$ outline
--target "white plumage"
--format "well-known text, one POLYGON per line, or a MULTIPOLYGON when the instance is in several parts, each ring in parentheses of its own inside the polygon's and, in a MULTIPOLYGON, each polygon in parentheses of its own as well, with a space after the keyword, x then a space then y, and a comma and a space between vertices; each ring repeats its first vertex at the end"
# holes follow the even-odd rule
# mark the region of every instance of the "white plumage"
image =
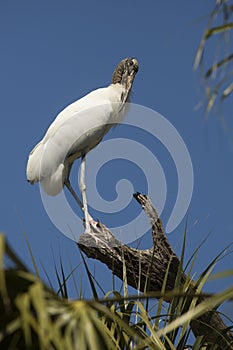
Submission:
POLYGON ((58 115, 48 129, 44 137, 34 148, 29 155, 26 172, 28 181, 33 184, 40 181, 43 188, 46 193, 53 196, 58 194, 62 190, 63 186, 69 184, 69 176, 73 161, 81 156, 85 162, 85 155, 100 142, 103 137, 114 124, 120 122, 126 113, 126 103, 129 99, 129 95, 134 78, 138 70, 138 64, 136 59, 127 59, 121 61, 114 72, 112 84, 107 87, 95 90, 68 106, 62 111, 58 115))
POLYGON ((63 181, 66 174, 65 167, 71 165, 67 157, 68 153, 75 154, 75 158, 79 158, 83 154, 85 154, 99 143, 108 130, 108 126, 112 126, 113 124, 108 125, 108 123, 120 122, 124 114, 124 109, 120 114, 118 111, 121 105, 120 100, 122 93, 125 93, 125 88, 119 84, 115 84, 108 87, 95 90, 67 107, 61 112, 50 126, 44 137, 35 147, 32 151, 29 156, 27 167, 27 178, 32 183, 40 181, 46 193, 50 195, 56 195, 63 189, 63 181))

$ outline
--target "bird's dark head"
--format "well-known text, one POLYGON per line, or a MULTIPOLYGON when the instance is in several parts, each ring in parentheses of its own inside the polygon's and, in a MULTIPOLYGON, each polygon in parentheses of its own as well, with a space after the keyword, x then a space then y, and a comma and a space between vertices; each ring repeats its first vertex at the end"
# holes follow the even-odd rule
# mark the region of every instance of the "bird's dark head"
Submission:
POLYGON ((123 60, 117 65, 112 78, 112 83, 115 84, 119 83, 120 84, 125 86, 128 91, 130 90, 134 80, 134 78, 139 68, 138 61, 134 58, 127 58, 123 60))

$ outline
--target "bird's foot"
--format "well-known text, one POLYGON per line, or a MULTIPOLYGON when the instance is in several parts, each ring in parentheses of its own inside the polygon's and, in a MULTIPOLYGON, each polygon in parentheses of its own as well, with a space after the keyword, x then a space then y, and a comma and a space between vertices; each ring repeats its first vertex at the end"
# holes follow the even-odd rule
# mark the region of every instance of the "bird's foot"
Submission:
POLYGON ((104 243, 103 242, 101 239, 101 228, 100 223, 99 221, 95 221, 88 213, 88 221, 86 222, 84 218, 84 224, 85 228, 84 235, 91 235, 94 240, 96 246, 100 246, 104 243))
POLYGON ((94 220, 88 213, 88 218, 87 222, 84 218, 85 232, 83 233, 86 233, 91 234, 93 229, 98 230, 99 230, 99 222, 94 220))
POLYGON ((90 225, 91 226, 95 228, 97 231, 99 228, 99 222, 92 219, 92 220, 89 221, 90 225))

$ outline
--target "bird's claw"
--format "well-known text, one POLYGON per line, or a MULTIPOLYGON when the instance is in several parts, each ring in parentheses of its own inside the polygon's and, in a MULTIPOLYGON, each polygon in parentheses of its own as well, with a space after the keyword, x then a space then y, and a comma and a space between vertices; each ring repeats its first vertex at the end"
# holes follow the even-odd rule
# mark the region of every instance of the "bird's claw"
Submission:
POLYGON ((85 227, 85 231, 84 233, 92 234, 90 233, 92 233, 92 229, 99 230, 99 221, 95 221, 88 213, 88 221, 87 225, 86 222, 85 218, 83 219, 85 227))

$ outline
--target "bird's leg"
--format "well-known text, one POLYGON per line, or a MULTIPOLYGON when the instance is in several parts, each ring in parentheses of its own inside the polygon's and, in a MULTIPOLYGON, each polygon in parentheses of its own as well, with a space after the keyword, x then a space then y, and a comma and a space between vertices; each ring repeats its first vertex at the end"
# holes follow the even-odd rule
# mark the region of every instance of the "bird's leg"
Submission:
MULTIPOLYGON (((75 191, 71 185, 70 180, 69 182, 69 178, 67 181, 66 179, 64 183, 67 188, 72 195, 79 206, 84 213, 84 209, 82 201, 81 201, 75 191)), ((97 224, 96 223, 93 219, 89 214, 88 212, 89 222, 92 222, 93 224, 97 224)))
POLYGON ((72 187, 70 182, 69 179, 64 182, 64 183, 67 188, 70 192, 81 209, 83 212, 83 205, 81 201, 72 187))
POLYGON ((85 178, 85 173, 86 159, 84 154, 82 157, 80 171, 80 190, 82 195, 83 205, 83 210, 84 212, 86 232, 91 232, 90 223, 90 216, 88 212, 87 201, 86 191, 85 178))

